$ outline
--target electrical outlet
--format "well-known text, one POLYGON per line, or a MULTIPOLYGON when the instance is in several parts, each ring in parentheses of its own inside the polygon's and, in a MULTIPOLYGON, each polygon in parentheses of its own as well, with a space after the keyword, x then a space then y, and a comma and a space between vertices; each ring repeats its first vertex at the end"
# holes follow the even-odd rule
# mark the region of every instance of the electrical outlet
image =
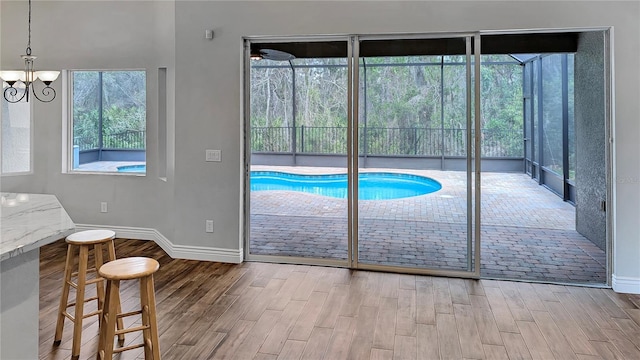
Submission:
POLYGON ((204 159, 208 162, 220 162, 221 160, 221 151, 219 150, 210 150, 208 149, 204 152, 206 152, 206 159, 204 159))
POLYGON ((213 225, 213 220, 206 220, 206 225, 205 232, 209 233, 213 233, 214 232, 213 225))
POLYGON ((100 209, 101 213, 107 213, 108 211, 108 209, 107 202, 101 202, 101 206, 100 209))

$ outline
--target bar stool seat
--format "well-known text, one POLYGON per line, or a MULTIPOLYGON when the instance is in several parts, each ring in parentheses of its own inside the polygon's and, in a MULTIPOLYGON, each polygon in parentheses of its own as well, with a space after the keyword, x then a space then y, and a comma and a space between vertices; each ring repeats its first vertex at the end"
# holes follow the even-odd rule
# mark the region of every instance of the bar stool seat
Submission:
MULTIPOLYGON (((54 343, 57 347, 61 342, 64 327, 65 317, 70 319, 74 323, 73 333, 72 356, 74 360, 79 359, 82 331, 82 321, 86 318, 98 315, 102 313, 105 297, 103 279, 97 273, 98 269, 103 265, 103 244, 107 248, 107 261, 116 260, 114 242, 115 232, 108 230, 89 230, 74 233, 68 236, 65 240, 68 246, 62 294, 60 301, 54 343), (84 314, 84 304, 95 300, 97 304, 96 311, 84 314), (96 296, 85 298, 86 285, 96 284, 96 296), (69 294, 71 286, 76 289, 75 302, 68 303, 69 294), (94 262, 94 267, 88 267, 90 249, 93 248, 94 262), (87 275, 93 273, 97 274, 94 278, 87 280, 87 275), (78 253, 77 271, 73 272, 76 264, 76 249, 78 253), (73 315, 66 310, 70 307, 74 307, 73 315), (77 279, 73 282, 73 277, 77 279)), ((124 335, 119 340, 124 343, 124 335)), ((121 320, 118 327, 122 328, 121 320)))
POLYGON ((109 262, 100 267, 99 274, 107 281, 106 290, 105 306, 101 321, 97 359, 112 359, 113 354, 142 347, 144 347, 145 360, 160 360, 160 354, 156 315, 155 296, 153 275, 159 268, 159 263, 154 259, 143 257, 128 257, 109 262), (124 313, 117 307, 120 284, 120 280, 135 280, 139 279, 140 291, 140 310, 124 313), (141 330, 144 338, 142 343, 114 349, 114 336, 141 330), (122 318, 141 314, 141 325, 116 331, 116 322, 122 318))
POLYGON ((89 245, 105 243, 111 241, 115 238, 115 232, 111 230, 99 229, 97 230, 89 230, 77 232, 67 236, 66 241, 67 243, 75 245, 89 245))

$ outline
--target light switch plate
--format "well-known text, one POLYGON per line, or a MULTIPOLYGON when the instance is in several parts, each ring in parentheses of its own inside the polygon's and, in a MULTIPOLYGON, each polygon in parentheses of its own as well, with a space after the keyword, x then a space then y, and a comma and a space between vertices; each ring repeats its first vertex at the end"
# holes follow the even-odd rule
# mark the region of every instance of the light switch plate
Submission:
POLYGON ((206 161, 209 162, 220 162, 221 160, 221 151, 219 150, 211 150, 207 149, 206 152, 206 161))

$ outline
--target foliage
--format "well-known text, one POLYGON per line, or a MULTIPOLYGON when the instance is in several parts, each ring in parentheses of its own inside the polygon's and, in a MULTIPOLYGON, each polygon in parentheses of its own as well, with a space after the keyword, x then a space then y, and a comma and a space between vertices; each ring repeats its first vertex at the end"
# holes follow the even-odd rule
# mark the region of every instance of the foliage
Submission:
MULTIPOLYGON (((360 150, 369 154, 464 155, 466 139, 467 89, 466 60, 465 56, 406 56, 369 58, 362 60, 360 65, 359 106, 360 150)), ((270 61, 254 62, 251 71, 251 119, 253 151, 293 151, 292 142, 295 135, 297 152, 346 153, 347 99, 347 67, 345 59, 293 59, 290 64, 270 61), (282 128, 269 136, 265 128, 282 128), (295 105, 293 100, 295 78, 295 105)), ((508 56, 483 56, 481 71, 481 126, 487 146, 482 148, 483 156, 523 156, 522 134, 523 125, 522 102, 522 67, 508 56)))

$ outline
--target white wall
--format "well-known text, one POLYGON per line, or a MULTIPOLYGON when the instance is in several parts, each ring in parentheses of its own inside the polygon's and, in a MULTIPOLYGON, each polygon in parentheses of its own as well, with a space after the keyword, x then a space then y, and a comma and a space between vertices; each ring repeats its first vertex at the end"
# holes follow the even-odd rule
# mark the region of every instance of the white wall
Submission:
MULTIPOLYGON (((640 127, 638 119, 640 112, 640 6, 638 2, 490 2, 486 1, 416 2, 323 2, 166 1, 144 2, 47 2, 34 3, 34 51, 40 55, 38 66, 57 68, 114 68, 145 67, 149 69, 149 91, 155 90, 154 76, 157 66, 169 65, 170 83, 175 78, 175 107, 169 106, 175 115, 175 165, 166 183, 155 178, 154 168, 157 155, 153 140, 148 143, 149 172, 146 178, 60 174, 60 124, 61 102, 36 106, 36 156, 35 173, 32 177, 3 179, 3 190, 13 190, 56 193, 76 223, 136 226, 158 229, 175 244, 208 248, 241 249, 241 179, 242 175, 241 120, 241 72, 242 36, 360 33, 425 32, 615 26, 615 116, 614 130, 615 170, 614 273, 618 279, 640 283, 640 237, 638 227, 640 220, 640 127), (204 149, 222 149, 222 163, 204 163, 204 149), (215 220, 215 234, 204 234, 204 218, 215 220), (99 201, 109 201, 109 214, 99 214, 99 201), (214 41, 204 39, 204 29, 214 29, 214 41)), ((2 2, 2 63, 18 68, 25 41, 9 28, 24 26, 23 3, 2 2)), ((149 126, 151 138, 156 125, 151 110, 149 126)), ((156 96, 149 96, 149 107, 156 106, 156 96)))

